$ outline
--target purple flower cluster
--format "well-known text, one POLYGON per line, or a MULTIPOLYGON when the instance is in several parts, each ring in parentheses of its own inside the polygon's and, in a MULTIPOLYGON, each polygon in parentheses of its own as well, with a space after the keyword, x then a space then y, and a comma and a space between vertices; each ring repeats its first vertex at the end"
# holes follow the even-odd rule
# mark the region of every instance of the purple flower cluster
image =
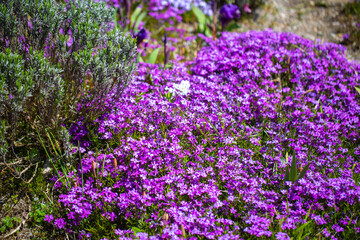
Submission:
MULTIPOLYGON (((229 23, 231 21, 240 18, 241 13, 239 9, 236 5, 230 4, 226 4, 220 9, 220 13, 219 17, 222 24, 222 26, 223 26, 229 23)), ((247 6, 246 11, 250 10, 249 9, 247 6)))
MULTIPOLYGON (((216 41, 208 41, 208 46, 203 48, 192 62, 176 63, 170 68, 163 69, 155 65, 141 64, 136 77, 121 99, 108 99, 117 102, 113 111, 98 119, 96 133, 112 147, 96 154, 91 152, 91 142, 86 145, 87 151, 77 172, 83 171, 84 180, 79 173, 71 173, 68 177, 78 184, 60 194, 59 202, 64 206, 64 215, 54 221, 57 226, 79 231, 86 219, 101 217, 115 226, 114 236, 124 239, 133 237, 133 227, 141 226, 142 233, 137 231, 136 236, 142 239, 177 239, 184 237, 191 239, 248 239, 252 237, 272 236, 278 239, 291 239, 293 230, 307 222, 311 223, 313 238, 322 233, 334 238, 344 238, 344 231, 354 235, 359 227, 360 205, 360 188, 357 182, 360 171, 358 161, 360 153, 359 142, 360 112, 359 97, 354 87, 359 85, 359 65, 346 60, 343 47, 329 43, 315 43, 290 33, 278 33, 268 30, 263 32, 225 33, 216 41), (299 171, 310 162, 309 168, 304 177, 294 182, 284 182, 285 169, 292 161, 295 157, 299 171)), ((74 137, 85 136, 80 122, 71 130, 74 137)), ((47 222, 54 219, 47 217, 47 222)))
MULTIPOLYGON (((181 17, 180 15, 186 12, 191 10, 192 5, 198 8, 205 14, 209 16, 213 16, 213 10, 210 4, 203 0, 152 0, 140 1, 136 0, 132 2, 139 2, 144 5, 148 6, 149 14, 151 16, 158 20, 161 19, 165 20, 170 18, 174 18, 180 21, 181 17)), ((110 6, 116 7, 116 8, 120 7, 125 0, 93 0, 97 2, 101 1, 105 2, 110 6)))
POLYGON ((191 10, 192 5, 199 8, 205 14, 209 16, 213 16, 213 11, 211 5, 205 1, 201 0, 148 0, 149 9, 151 12, 149 14, 157 19, 167 19, 171 17, 173 17, 179 20, 180 16, 179 15, 183 14, 183 13, 191 10))

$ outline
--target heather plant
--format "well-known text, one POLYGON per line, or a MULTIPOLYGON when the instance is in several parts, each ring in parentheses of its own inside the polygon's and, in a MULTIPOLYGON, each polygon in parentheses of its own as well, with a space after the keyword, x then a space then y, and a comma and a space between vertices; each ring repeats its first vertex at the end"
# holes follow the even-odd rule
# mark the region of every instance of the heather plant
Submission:
MULTIPOLYGON (((41 169, 50 167, 62 171, 66 170, 65 163, 73 162, 76 158, 71 157, 72 146, 66 128, 81 118, 83 123, 90 123, 111 108, 111 104, 105 100, 110 91, 113 97, 119 97, 132 78, 132 73, 135 68, 136 43, 130 34, 125 34, 114 28, 114 9, 107 7, 105 3, 99 3, 92 1, 75 1, 58 2, 54 0, 19 0, 11 1, 1 0, 0 5, 0 157, 1 184, 2 199, 7 198, 21 189, 25 192, 21 197, 28 194, 28 184, 36 178, 41 169)), ((45 184, 36 191, 46 187, 45 184)), ((7 206, 15 206, 10 202, 7 206)))
POLYGON ((54 177, 61 207, 54 207, 45 220, 60 231, 85 238, 98 239, 166 239, 251 239, 255 238, 292 239, 355 239, 360 229, 358 220, 360 206, 358 178, 359 174, 358 158, 359 154, 359 95, 355 88, 359 85, 359 64, 346 61, 343 47, 335 44, 313 42, 292 34, 265 31, 244 33, 222 33, 222 37, 216 41, 203 37, 208 45, 201 50, 192 62, 174 63, 166 68, 151 64, 141 63, 134 80, 120 99, 113 98, 108 102, 116 102, 113 110, 97 119, 96 137, 87 139, 81 124, 68 129, 74 137, 85 138, 89 147, 85 148, 79 165, 67 174, 71 187, 59 183, 58 177, 54 177))
POLYGON ((48 139, 44 133, 47 128, 54 133, 63 124, 70 124, 81 112, 88 120, 103 113, 105 99, 111 88, 113 94, 119 96, 130 80, 135 64, 133 60, 136 52, 133 39, 113 29, 113 11, 104 4, 91 1, 69 1, 65 4, 49 0, 29 1, 25 0, 1 1, 0 31, 1 51, 0 55, 1 63, 1 94, 0 92, 2 131, 2 146, 10 146, 3 149, 2 160, 27 156, 27 150, 8 150, 19 145, 25 146, 29 143, 39 143, 36 128, 40 131, 44 140, 48 139), (92 110, 88 111, 91 104, 92 110))

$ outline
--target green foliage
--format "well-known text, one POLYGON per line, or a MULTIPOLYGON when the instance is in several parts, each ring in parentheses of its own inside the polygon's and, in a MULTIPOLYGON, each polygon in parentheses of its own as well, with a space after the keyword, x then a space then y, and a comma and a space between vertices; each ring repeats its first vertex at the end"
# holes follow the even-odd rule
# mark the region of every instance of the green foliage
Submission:
POLYGON ((38 223, 42 223, 47 212, 48 212, 48 207, 50 206, 43 204, 39 203, 35 203, 33 206, 34 210, 30 213, 30 216, 34 222, 38 223))
POLYGON ((143 9, 139 7, 137 7, 134 11, 132 15, 131 16, 130 21, 130 25, 132 28, 132 30, 135 30, 139 28, 140 23, 144 20, 148 13, 146 11, 142 11, 143 9))
POLYGON ((359 94, 360 94, 360 88, 358 87, 354 87, 359 94))
POLYGON ((311 230, 313 222, 312 220, 308 221, 307 220, 311 212, 311 207, 310 207, 304 219, 306 222, 299 226, 295 229, 292 232, 293 237, 294 235, 294 239, 300 239, 298 240, 305 239, 311 232, 311 230))
POLYGON ((89 0, 84 1, 80 0, 70 1, 66 3, 58 3, 54 0, 16 0, 12 1, 0 0, 0 141, 1 145, 0 154, 2 161, 12 162, 16 159, 26 158, 28 162, 37 162, 46 157, 39 139, 37 132, 44 141, 44 147, 49 148, 52 144, 48 136, 49 132, 53 137, 55 143, 65 150, 65 143, 61 137, 60 131, 62 125, 68 125, 77 119, 79 115, 86 116, 85 121, 90 121, 102 114, 106 107, 111 107, 106 101, 106 96, 112 91, 114 98, 120 95, 131 79, 131 75, 135 67, 134 59, 136 52, 135 39, 112 28, 114 12, 103 3, 99 3, 89 0), (39 154, 34 160, 28 157, 33 148, 40 149, 39 154), (79 104, 83 105, 80 112, 79 104))
POLYGON ((154 49, 150 54, 149 57, 148 57, 146 62, 148 63, 155 64, 157 57, 159 53, 160 48, 158 48, 154 49))
POLYGON ((197 31, 200 33, 203 33, 205 36, 210 37, 212 36, 212 32, 209 26, 208 25, 212 26, 211 25, 211 18, 207 16, 198 8, 194 6, 192 6, 192 11, 194 14, 198 22, 198 27, 197 31))
MULTIPOLYGON (((291 164, 290 169, 289 170, 289 165, 286 166, 285 172, 285 176, 284 181, 289 181, 294 182, 304 177, 309 167, 310 163, 309 163, 306 165, 304 167, 301 171, 299 175, 298 176, 297 163, 295 156, 294 155, 291 164)), ((288 152, 286 155, 286 161, 288 158, 288 152)))
POLYGON ((356 164, 354 164, 352 168, 352 172, 353 176, 352 177, 355 182, 355 183, 358 187, 360 180, 360 174, 355 172, 354 170, 356 166, 356 164))
POLYGON ((27 196, 34 198, 28 223, 37 229, 47 228, 43 221, 45 216, 53 206, 47 201, 52 199, 44 176, 40 174, 42 163, 47 159, 52 163, 52 167, 62 172, 65 176, 60 179, 64 187, 71 187, 71 180, 67 178, 67 173, 72 170, 75 158, 70 155, 71 147, 69 134, 64 126, 68 126, 80 116, 85 116, 84 121, 90 122, 112 106, 105 102, 110 92, 114 98, 121 96, 123 90, 131 80, 132 74, 136 66, 134 57, 136 53, 135 39, 113 28, 114 12, 104 4, 89 0, 78 0, 66 2, 51 0, 0 0, 0 173, 0 185, 1 199, 10 199, 11 204, 0 205, 0 209, 8 212, 7 216, 1 220, 0 234, 12 229, 18 219, 12 216, 12 209, 15 202, 27 196), (16 195, 14 199, 9 198, 16 195), (37 200, 33 196, 38 196, 37 200))
POLYGON ((15 224, 20 222, 21 221, 20 218, 16 217, 13 217, 7 216, 1 219, 1 221, 0 232, 2 233, 6 232, 6 231, 11 229, 14 228, 15 224))

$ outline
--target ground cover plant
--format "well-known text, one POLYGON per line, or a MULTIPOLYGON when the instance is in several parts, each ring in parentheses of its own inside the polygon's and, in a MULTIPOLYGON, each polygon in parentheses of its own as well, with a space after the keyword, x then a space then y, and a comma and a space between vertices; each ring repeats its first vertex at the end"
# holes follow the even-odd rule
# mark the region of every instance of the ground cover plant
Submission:
MULTIPOLYGON (((150 40, 165 47, 161 55, 158 46, 146 50, 146 39, 154 35, 151 30, 142 30, 142 24, 149 29, 151 18, 147 24, 135 19, 141 15, 141 11, 129 13, 128 23, 123 26, 115 24, 113 28, 123 28, 135 37, 139 48, 138 67, 132 81, 121 94, 114 88, 102 96, 101 107, 91 97, 79 102, 78 109, 81 114, 92 108, 100 113, 89 116, 79 114, 77 120, 65 125, 73 147, 68 153, 72 161, 58 170, 55 163, 49 180, 52 190, 44 195, 43 204, 33 204, 32 218, 42 224, 42 231, 37 237, 51 238, 64 236, 69 239, 355 239, 360 232, 360 215, 359 116, 360 110, 359 63, 347 61, 344 55, 345 48, 340 45, 310 41, 290 33, 279 33, 268 30, 259 32, 233 33, 223 31, 243 10, 227 3, 219 9, 216 30, 207 35, 206 29, 213 30, 206 23, 202 29, 198 10, 193 10, 194 17, 199 21, 192 40, 201 47, 192 60, 185 60, 174 51, 171 59, 166 51, 168 36, 150 40)), ((64 150, 50 140, 45 149, 57 160, 64 150)), ((20 220, 7 217, 2 220, 1 232, 5 232, 20 220)), ((190 13, 181 8, 181 17, 186 19, 190 13)), ((126 5, 124 1, 110 4, 126 5)), ((131 11, 138 9, 136 4, 131 11)))
MULTIPOLYGON (((207 40, 208 46, 203 48, 192 62, 175 64, 165 69, 149 64, 140 65, 136 78, 112 112, 103 116, 96 121, 97 140, 87 142, 89 146, 76 170, 67 174, 73 184, 67 186, 58 181, 59 201, 63 207, 47 217, 48 221, 72 233, 82 232, 85 236, 97 238, 150 238, 229 239, 267 237, 275 239, 328 238, 348 239, 355 238, 359 230, 359 193, 358 138, 359 94, 357 90, 359 65, 348 62, 344 56, 342 47, 331 43, 318 44, 291 34, 264 31, 239 34, 226 33, 217 41, 207 40), (98 149, 106 143, 108 148, 98 149)), ((87 135, 79 125, 70 129, 71 134, 79 139, 87 135)))

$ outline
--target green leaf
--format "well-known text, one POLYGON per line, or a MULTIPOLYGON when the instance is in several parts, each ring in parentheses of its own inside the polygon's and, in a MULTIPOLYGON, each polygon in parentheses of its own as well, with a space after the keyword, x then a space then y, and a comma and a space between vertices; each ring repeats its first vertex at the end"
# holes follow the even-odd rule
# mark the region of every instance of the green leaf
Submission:
POLYGON ((289 176, 289 180, 293 182, 296 180, 297 176, 297 168, 296 159, 294 155, 293 157, 290 170, 289 176))
POLYGON ((140 62, 145 62, 143 58, 139 55, 138 54, 137 61, 140 62))
POLYGON ((206 22, 206 15, 198 8, 194 6, 192 6, 192 10, 197 19, 197 20, 199 23, 199 28, 200 32, 203 32, 205 30, 206 22))
POLYGON ((136 22, 135 21, 140 13, 142 9, 138 7, 134 10, 134 11, 131 17, 130 22, 131 26, 134 26, 132 25, 136 22))
POLYGON ((143 230, 136 227, 132 227, 132 229, 136 237, 137 232, 138 233, 143 232, 143 230))
POLYGON ((204 35, 208 37, 212 37, 212 33, 210 29, 207 27, 205 29, 205 34, 204 35))
POLYGON ((360 94, 360 88, 359 87, 355 87, 356 91, 360 94))
POLYGON ((113 17, 113 21, 115 29, 118 29, 117 17, 117 13, 115 12, 114 11, 113 17))
MULTIPOLYGON (((101 174, 100 178, 101 176, 101 180, 103 176, 103 172, 105 167, 105 162, 106 158, 104 157, 102 164, 101 174)), ((109 150, 109 147, 108 148, 109 150)))
POLYGON ((289 202, 287 197, 286 202, 287 206, 286 204, 286 211, 288 217, 289 215, 289 202))
POLYGON ((71 185, 69 179, 67 175, 67 171, 65 167, 59 162, 60 164, 60 166, 62 170, 65 177, 66 182, 66 186, 67 185, 69 189, 71 189, 71 185))
POLYGON ((322 115, 323 113, 322 103, 319 98, 319 101, 320 111, 322 115))
POLYGON ((310 163, 309 163, 306 165, 305 166, 301 172, 298 178, 299 179, 303 178, 308 170, 310 163))
POLYGON ((205 117, 205 119, 216 132, 219 137, 220 135, 218 131, 214 125, 205 117))
POLYGON ((234 22, 230 23, 226 28, 226 30, 230 32, 231 31, 233 31, 241 27, 238 23, 234 22))
POLYGON ((299 233, 296 237, 296 239, 302 239, 303 229, 313 221, 311 220, 305 223, 299 227, 295 229, 295 232, 299 232, 299 233))
POLYGON ((147 12, 142 12, 136 20, 134 27, 134 29, 138 29, 138 27, 140 23, 145 17, 147 14, 147 12))
POLYGON ((311 211, 312 205, 311 205, 305 217, 305 219, 306 221, 309 216, 311 211))
POLYGON ((285 169, 285 174, 284 181, 289 181, 289 165, 287 165, 285 169))
POLYGON ((148 63, 155 64, 160 48, 156 48, 158 49, 153 50, 148 58, 146 62, 148 63))
POLYGON ((355 163, 352 168, 352 172, 356 166, 357 163, 355 163))
POLYGON ((282 231, 282 225, 285 219, 286 218, 281 218, 280 220, 279 227, 279 231, 282 231))

